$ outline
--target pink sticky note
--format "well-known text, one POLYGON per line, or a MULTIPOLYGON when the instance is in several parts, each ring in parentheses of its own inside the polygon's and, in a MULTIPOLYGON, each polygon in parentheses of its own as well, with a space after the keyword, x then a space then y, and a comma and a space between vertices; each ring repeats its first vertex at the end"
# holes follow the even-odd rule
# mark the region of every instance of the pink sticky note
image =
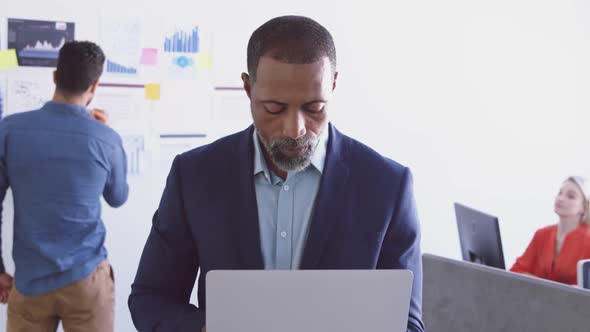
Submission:
POLYGON ((142 51, 140 63, 143 65, 156 65, 157 63, 158 49, 154 48, 143 48, 142 51))

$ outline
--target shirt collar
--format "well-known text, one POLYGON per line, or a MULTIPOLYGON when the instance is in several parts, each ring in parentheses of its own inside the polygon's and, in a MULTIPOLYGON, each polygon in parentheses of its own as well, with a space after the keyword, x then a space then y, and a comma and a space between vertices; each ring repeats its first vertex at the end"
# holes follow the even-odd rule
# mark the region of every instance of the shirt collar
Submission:
POLYGON ((322 175, 323 171, 327 152, 327 146, 329 135, 329 127, 327 124, 326 126, 320 135, 317 145, 316 149, 313 154, 311 159, 311 163, 322 175))
MULTIPOLYGON (((327 150, 327 146, 329 135, 329 126, 327 125, 320 135, 318 141, 315 151, 311 158, 311 165, 322 174, 325 162, 327 150)), ((254 176, 262 172, 268 181, 272 183, 271 179, 272 179, 271 173, 261 150, 260 141, 255 128, 253 132, 254 152, 254 176)))
POLYGON ((79 105, 64 103, 60 103, 52 101, 48 101, 43 107, 43 109, 54 111, 67 111, 76 114, 84 115, 85 116, 90 117, 90 114, 87 108, 83 106, 79 105))
POLYGON ((267 181, 271 183, 271 176, 265 160, 261 150, 260 143, 257 133, 256 129, 253 130, 254 154, 254 176, 258 175, 259 173, 263 173, 267 181))

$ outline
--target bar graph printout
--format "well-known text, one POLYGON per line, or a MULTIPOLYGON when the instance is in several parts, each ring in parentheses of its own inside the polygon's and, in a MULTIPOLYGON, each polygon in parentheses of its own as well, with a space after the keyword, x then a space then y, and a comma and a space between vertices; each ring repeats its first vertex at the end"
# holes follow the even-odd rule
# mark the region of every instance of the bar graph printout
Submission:
POLYGON ((199 27, 195 26, 189 29, 185 29, 174 27, 164 38, 163 44, 163 48, 164 52, 169 53, 198 53, 200 50, 200 40, 199 27))
POLYGON ((104 15, 101 18, 101 46, 104 50, 107 60, 105 64, 105 73, 114 75, 123 76, 137 75, 141 57, 141 32, 142 30, 140 22, 134 20, 120 17, 112 17, 104 15))

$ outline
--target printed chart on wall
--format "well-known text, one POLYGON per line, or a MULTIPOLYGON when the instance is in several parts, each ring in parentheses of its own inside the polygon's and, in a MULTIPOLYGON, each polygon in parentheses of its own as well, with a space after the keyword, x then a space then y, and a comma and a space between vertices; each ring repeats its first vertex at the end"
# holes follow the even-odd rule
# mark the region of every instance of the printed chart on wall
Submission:
POLYGON ((124 148, 126 153, 128 167, 127 167, 129 175, 140 175, 146 172, 146 158, 145 154, 146 150, 146 136, 138 133, 134 134, 125 134, 122 136, 124 148))
POLYGON ((171 24, 165 33, 162 42, 162 49, 165 62, 168 63, 171 78, 183 78, 194 79, 208 74, 212 66, 211 51, 211 42, 210 33, 200 25, 196 24, 171 24))
POLYGON ((53 92, 54 86, 49 76, 43 77, 37 77, 33 75, 21 76, 15 78, 9 77, 6 82, 7 86, 6 100, 5 105, 4 115, 6 115, 38 109, 51 99, 53 92))
POLYGON ((209 134, 212 116, 212 96, 213 88, 210 69, 212 64, 211 53, 211 33, 197 22, 183 21, 181 22, 165 22, 161 42, 162 64, 167 70, 161 85, 161 97, 157 104, 156 111, 160 133, 166 135, 205 135, 209 134))
POLYGON ((149 104, 145 99, 144 85, 101 83, 97 90, 95 98, 89 108, 99 108, 104 110, 108 113, 109 117, 110 126, 119 133, 122 138, 127 157, 129 175, 139 175, 144 174, 148 169, 150 164, 151 155, 148 155, 152 132, 149 104))
POLYGON ((101 20, 101 43, 107 58, 105 65, 105 74, 110 75, 117 75, 122 77, 137 75, 141 54, 141 25, 139 22, 124 18, 118 18, 103 16, 101 20))
POLYGON ((212 116, 212 88, 208 85, 197 82, 182 82, 185 84, 173 84, 169 82, 161 85, 161 98, 158 102, 155 113, 160 134, 208 134, 211 128, 212 116))
POLYGON ((74 40, 75 24, 68 22, 44 21, 8 18, 8 32, 7 45, 9 49, 16 49, 18 60, 20 66, 56 67, 59 49, 68 41, 74 40))
POLYGON ((158 153, 160 176, 165 178, 169 172, 173 161, 176 156, 180 154, 211 142, 211 141, 206 135, 200 134, 189 134, 185 135, 179 134, 181 135, 160 135, 160 143, 158 153))
POLYGON ((245 91, 240 87, 215 87, 214 103, 213 108, 213 123, 212 127, 215 128, 212 139, 218 138, 238 132, 245 129, 252 124, 252 118, 250 108, 250 101, 245 91))

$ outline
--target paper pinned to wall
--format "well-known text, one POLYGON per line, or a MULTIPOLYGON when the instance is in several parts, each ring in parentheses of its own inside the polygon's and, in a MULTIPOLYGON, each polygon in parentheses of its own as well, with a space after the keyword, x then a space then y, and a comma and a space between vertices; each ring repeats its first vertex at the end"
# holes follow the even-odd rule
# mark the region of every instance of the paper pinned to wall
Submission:
POLYGON ((51 99, 54 89, 54 85, 45 78, 28 77, 27 79, 20 78, 16 79, 8 79, 7 84, 7 100, 6 104, 5 115, 23 112, 38 109, 51 99))
POLYGON ((192 81, 187 81, 186 84, 178 85, 173 85, 169 83, 161 85, 161 99, 158 103, 155 113, 159 130, 161 134, 208 134, 210 131, 212 112, 211 108, 212 104, 212 90, 206 82, 192 81))
POLYGON ((75 23, 70 22, 52 21, 29 20, 13 18, 8 18, 8 33, 7 44, 8 48, 13 48, 17 50, 18 62, 21 66, 48 67, 56 67, 58 56, 59 51, 65 43, 75 39, 75 23))
POLYGON ((243 130, 252 124, 252 117, 250 109, 250 101, 245 91, 239 87, 225 87, 227 88, 217 87, 214 92, 213 115, 213 119, 212 128, 214 128, 213 137, 218 138, 243 130))
POLYGON ((18 63, 16 51, 15 49, 7 49, 9 50, 4 50, 0 51, 0 70, 4 70, 18 67, 18 63))
POLYGON ((109 113, 109 125, 120 134, 127 157, 127 163, 128 175, 133 176, 144 175, 150 171, 151 167, 150 163, 152 154, 150 135, 154 134, 149 103, 144 98, 144 85, 103 83, 97 90, 94 100, 89 108, 97 107, 103 109, 109 113))
POLYGON ((175 22, 168 30, 165 34, 162 45, 165 53, 199 53, 202 49, 202 28, 195 24, 188 24, 182 25, 175 22))
POLYGON ((174 159, 177 155, 203 145, 210 142, 210 138, 205 135, 167 135, 161 137, 158 153, 160 176, 164 177, 167 176, 170 171, 171 166, 174 159))
POLYGON ((164 23, 165 27, 163 31, 165 31, 162 42, 162 52, 160 60, 160 64, 166 66, 168 72, 166 78, 174 80, 211 80, 210 71, 212 64, 212 40, 213 34, 209 24, 202 22, 188 21, 176 18, 164 23))
POLYGON ((127 161, 127 167, 128 175, 139 175, 143 174, 146 170, 145 159, 145 152, 146 148, 145 141, 145 136, 140 134, 122 134, 123 145, 126 153, 127 161))
POLYGON ((113 17, 103 14, 101 17, 101 45, 105 52, 107 59, 105 66, 105 74, 122 76, 137 75, 140 62, 141 52, 141 24, 137 20, 120 17, 113 17))
POLYGON ((144 89, 142 85, 104 84, 98 87, 97 91, 90 108, 96 107, 107 111, 109 115, 109 121, 112 128, 121 133, 145 133, 151 129, 148 103, 144 99, 144 89))

